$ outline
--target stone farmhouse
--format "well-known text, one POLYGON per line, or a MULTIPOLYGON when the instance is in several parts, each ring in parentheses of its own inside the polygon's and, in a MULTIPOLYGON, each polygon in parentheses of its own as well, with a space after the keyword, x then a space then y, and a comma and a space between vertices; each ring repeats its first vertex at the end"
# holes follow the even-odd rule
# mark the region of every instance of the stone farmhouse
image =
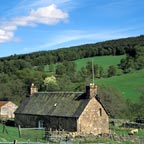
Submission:
POLYGON ((31 94, 24 99, 18 108, 15 113, 15 122, 22 127, 37 127, 41 128, 44 127, 48 129, 57 130, 64 130, 70 132, 90 133, 97 135, 98 134, 105 133, 109 133, 109 118, 107 113, 104 107, 98 99, 97 96, 97 88, 98 87, 93 84, 89 84, 91 85, 86 86, 86 91, 84 92, 37 92, 37 88, 33 85, 32 84, 31 90, 31 94))
POLYGON ((17 105, 16 105, 10 101, 0 101, 0 118, 14 118, 14 113, 17 108, 17 105))

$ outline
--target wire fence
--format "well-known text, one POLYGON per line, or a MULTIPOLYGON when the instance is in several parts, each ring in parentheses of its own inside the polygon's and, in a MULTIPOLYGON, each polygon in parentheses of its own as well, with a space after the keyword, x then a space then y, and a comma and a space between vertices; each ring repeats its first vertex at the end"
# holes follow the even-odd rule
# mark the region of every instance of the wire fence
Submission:
POLYGON ((68 141, 67 133, 63 130, 62 131, 56 130, 54 131, 50 130, 52 129, 48 130, 44 128, 21 128, 19 125, 18 127, 19 133, 19 137, 21 137, 26 139, 35 140, 33 141, 38 141, 40 140, 45 142, 49 141, 58 142, 64 141, 68 141))
MULTIPOLYGON (((41 143, 48 144, 58 143, 58 144, 62 143, 60 144, 74 144, 71 142, 69 142, 66 136, 66 132, 64 131, 57 131, 47 130, 44 128, 21 128, 20 126, 18 127, 19 133, 19 137, 23 138, 28 139, 31 141, 36 141, 35 144, 37 141, 37 144, 41 143)), ((30 144, 33 142, 29 142, 30 144)))
POLYGON ((28 139, 32 139, 36 141, 39 139, 44 139, 45 137, 45 129, 30 128, 21 128, 20 134, 20 138, 21 137, 28 139))

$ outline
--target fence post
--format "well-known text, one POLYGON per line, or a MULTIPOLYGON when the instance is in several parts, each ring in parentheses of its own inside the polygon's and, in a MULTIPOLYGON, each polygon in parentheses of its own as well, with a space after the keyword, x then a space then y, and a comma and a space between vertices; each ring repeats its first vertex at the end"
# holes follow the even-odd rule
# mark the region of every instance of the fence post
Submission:
POLYGON ((21 137, 21 128, 19 124, 18 127, 19 137, 21 137))
POLYGON ((17 140, 14 140, 14 144, 17 144, 17 140))
POLYGON ((6 126, 7 125, 3 124, 3 133, 7 132, 6 133, 8 134, 8 132, 6 128, 6 126))

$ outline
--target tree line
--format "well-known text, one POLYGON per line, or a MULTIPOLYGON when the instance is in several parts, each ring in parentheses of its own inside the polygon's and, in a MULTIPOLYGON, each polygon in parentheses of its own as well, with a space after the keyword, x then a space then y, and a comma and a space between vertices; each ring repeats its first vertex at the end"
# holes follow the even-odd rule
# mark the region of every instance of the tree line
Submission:
POLYGON ((132 47, 136 45, 143 45, 144 43, 144 37, 142 34, 141 36, 115 40, 110 40, 108 41, 91 44, 87 44, 78 46, 75 46, 67 48, 62 48, 54 50, 46 51, 41 51, 27 54, 17 55, 12 55, 8 57, 6 57, 0 58, 0 62, 8 61, 23 60, 26 62, 30 63, 33 66, 45 65, 48 64, 61 62, 66 61, 71 61, 83 58, 98 56, 111 55, 122 55, 126 53, 127 49, 129 49, 129 47, 132 47))

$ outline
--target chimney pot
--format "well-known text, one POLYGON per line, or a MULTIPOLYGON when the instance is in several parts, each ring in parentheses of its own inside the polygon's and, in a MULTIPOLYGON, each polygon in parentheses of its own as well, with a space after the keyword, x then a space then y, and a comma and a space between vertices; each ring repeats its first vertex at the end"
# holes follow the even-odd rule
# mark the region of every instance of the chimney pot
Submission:
POLYGON ((91 98, 95 97, 97 94, 97 87, 94 83, 90 83, 87 87, 86 85, 86 98, 90 99, 91 98))
POLYGON ((31 85, 30 91, 30 95, 32 95, 34 93, 38 92, 38 90, 36 86, 35 86, 33 82, 31 85))

